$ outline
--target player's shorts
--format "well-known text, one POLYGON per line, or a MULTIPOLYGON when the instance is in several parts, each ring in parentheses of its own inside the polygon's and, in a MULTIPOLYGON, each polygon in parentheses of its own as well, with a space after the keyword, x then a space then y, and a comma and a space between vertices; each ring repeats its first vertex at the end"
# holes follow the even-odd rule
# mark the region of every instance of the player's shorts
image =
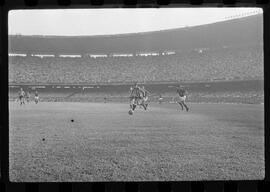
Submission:
POLYGON ((177 102, 185 102, 186 98, 186 95, 182 96, 179 96, 177 100, 177 102))
POLYGON ((22 100, 23 98, 23 96, 21 94, 19 97, 19 100, 22 100))
POLYGON ((142 98, 138 96, 131 96, 130 99, 130 104, 139 104, 139 100, 142 98))
POLYGON ((35 96, 34 99, 37 100, 40 98, 37 96, 35 96))
POLYGON ((142 98, 144 103, 145 102, 148 100, 148 96, 142 98))
POLYGON ((140 97, 136 100, 138 105, 141 105, 146 103, 148 99, 148 97, 140 97))

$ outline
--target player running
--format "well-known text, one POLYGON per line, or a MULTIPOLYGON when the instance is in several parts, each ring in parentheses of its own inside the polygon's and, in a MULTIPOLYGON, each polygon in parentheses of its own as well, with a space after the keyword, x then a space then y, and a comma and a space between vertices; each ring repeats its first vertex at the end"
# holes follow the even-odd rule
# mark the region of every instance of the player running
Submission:
POLYGON ((142 92, 137 83, 135 83, 133 87, 130 88, 130 97, 129 95, 130 101, 130 108, 133 112, 138 104, 139 106, 139 100, 143 99, 142 98, 142 94, 141 94, 142 92))
POLYGON ((145 89, 144 86, 142 86, 141 91, 142 97, 140 105, 142 105, 146 111, 148 105, 147 100, 148 102, 148 96, 150 92, 145 89))
POLYGON ((34 93, 35 97, 34 95, 34 100, 36 104, 38 103, 39 99, 38 91, 35 91, 35 95, 34 93))
POLYGON ((163 98, 161 94, 160 93, 158 100, 159 104, 162 104, 163 100, 163 98))
POLYGON ((186 101, 186 93, 187 93, 185 89, 182 87, 184 86, 178 85, 176 92, 177 91, 179 97, 177 103, 181 106, 182 110, 183 110, 185 106, 185 108, 188 113, 189 109, 186 104, 185 99, 186 101))
POLYGON ((22 87, 18 93, 20 104, 20 105, 25 104, 24 98, 25 96, 25 91, 24 93, 23 89, 22 87))

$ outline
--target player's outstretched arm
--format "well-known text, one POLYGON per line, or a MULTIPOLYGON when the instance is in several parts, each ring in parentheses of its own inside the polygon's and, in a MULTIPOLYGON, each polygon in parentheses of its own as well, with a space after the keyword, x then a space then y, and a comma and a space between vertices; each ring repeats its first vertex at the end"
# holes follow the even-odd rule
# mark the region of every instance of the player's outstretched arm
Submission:
POLYGON ((149 94, 151 94, 150 91, 149 91, 145 89, 145 91, 149 94))

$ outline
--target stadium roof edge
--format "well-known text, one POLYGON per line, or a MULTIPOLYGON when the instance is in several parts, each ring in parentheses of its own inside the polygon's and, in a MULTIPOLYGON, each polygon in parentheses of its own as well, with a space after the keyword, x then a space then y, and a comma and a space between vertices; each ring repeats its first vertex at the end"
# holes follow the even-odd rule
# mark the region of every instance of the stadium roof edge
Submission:
POLYGON ((259 43, 263 41, 262 34, 262 19, 261 14, 250 16, 203 25, 195 26, 184 28, 171 29, 151 32, 135 33, 112 35, 86 36, 43 36, 37 35, 33 36, 15 35, 9 35, 9 52, 14 53, 19 52, 23 53, 44 54, 96 54, 123 53, 121 52, 132 53, 153 51, 182 50, 208 47, 227 46, 244 43, 259 43))
POLYGON ((258 17, 263 14, 262 13, 258 13, 260 14, 246 16, 246 17, 235 18, 227 20, 218 21, 216 22, 199 25, 182 27, 170 29, 161 30, 153 31, 142 32, 134 33, 117 34, 105 35, 90 35, 92 36, 86 35, 75 36, 69 35, 30 35, 12 34, 8 36, 17 37, 32 37, 51 38, 92 38, 98 37, 96 38, 103 37, 121 37, 137 35, 144 35, 156 33, 160 33, 171 32, 180 30, 184 30, 188 29, 188 30, 197 28, 198 27, 213 25, 219 23, 223 23, 237 21, 251 18, 252 17, 258 17))

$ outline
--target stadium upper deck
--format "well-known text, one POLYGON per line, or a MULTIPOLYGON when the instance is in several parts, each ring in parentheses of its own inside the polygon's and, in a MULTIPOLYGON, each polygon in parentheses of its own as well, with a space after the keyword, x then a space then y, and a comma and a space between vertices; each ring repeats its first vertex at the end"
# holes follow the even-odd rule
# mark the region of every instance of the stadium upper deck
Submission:
POLYGON ((263 79, 263 62, 262 47, 259 45, 248 47, 230 47, 211 50, 179 52, 171 55, 148 56, 116 57, 94 58, 85 57, 77 58, 47 57, 43 58, 31 56, 23 57, 16 56, 10 57, 9 72, 9 81, 11 84, 24 83, 32 83, 51 84, 56 83, 60 84, 109 83, 129 83, 135 81, 141 82, 182 81, 198 81, 244 79, 263 79))
POLYGON ((24 36, 10 36, 9 47, 10 54, 15 53, 23 53, 28 55, 26 57, 14 56, 9 56, 9 84, 31 83, 57 84, 109 83, 116 82, 126 83, 136 81, 140 82, 197 81, 241 79, 263 79, 262 16, 256 15, 243 18, 237 19, 211 24, 174 30, 136 34, 106 36, 84 37, 58 37, 24 36), (139 53, 145 53, 147 52, 156 52, 157 56, 135 56, 139 53), (79 56, 78 58, 68 58, 59 57, 60 54, 75 54, 79 56), (127 57, 110 57, 111 53, 126 54, 131 54, 127 57), (52 54, 53 57, 44 57, 30 56, 33 54, 52 54), (84 55, 99 54, 107 56, 105 57, 95 58, 84 55), (163 55, 162 53, 173 53, 163 55))

